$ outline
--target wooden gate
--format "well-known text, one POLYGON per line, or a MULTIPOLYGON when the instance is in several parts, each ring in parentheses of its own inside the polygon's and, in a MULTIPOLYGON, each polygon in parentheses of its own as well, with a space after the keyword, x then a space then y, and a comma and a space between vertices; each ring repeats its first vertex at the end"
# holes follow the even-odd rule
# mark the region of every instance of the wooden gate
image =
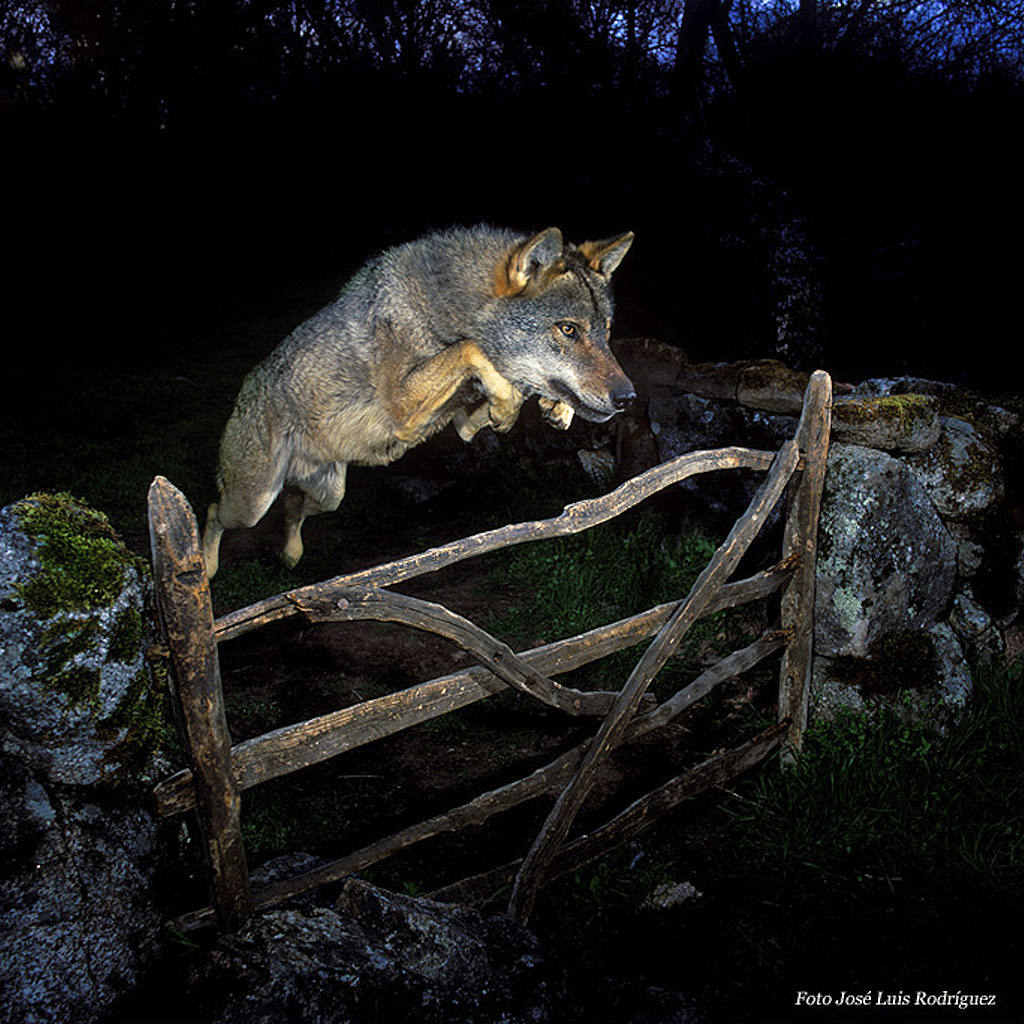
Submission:
POLYGON ((456 900, 515 879, 508 911, 520 921, 528 920, 541 884, 608 851, 687 798, 738 775, 781 747, 789 759, 799 750, 806 719, 813 632, 815 542, 830 427, 832 383, 825 371, 811 375, 796 435, 775 454, 736 447, 688 453, 637 476, 606 495, 570 505, 556 518, 492 530, 399 560, 283 593, 214 620, 195 518, 182 493, 158 476, 149 491, 149 523, 159 623, 169 653, 180 722, 192 766, 162 781, 154 790, 158 812, 168 816, 195 808, 206 853, 213 903, 170 923, 184 932, 210 923, 231 931, 249 914, 359 870, 430 836, 482 822, 496 813, 548 792, 560 795, 525 858, 431 893, 434 898, 456 900), (314 870, 251 893, 240 827, 240 791, 480 700, 510 686, 569 714, 601 717, 596 735, 533 773, 314 870), (700 473, 731 468, 767 470, 762 486, 685 598, 520 654, 446 607, 392 592, 385 587, 476 555, 527 541, 573 534, 605 522, 665 487, 700 473), (232 745, 225 718, 217 643, 297 613, 314 622, 369 620, 396 622, 444 636, 472 654, 478 666, 232 745), (715 756, 642 797, 600 828, 570 842, 567 835, 605 757, 615 748, 663 726, 716 687, 781 649, 778 723, 736 749, 715 756), (657 706, 645 692, 694 622, 713 612, 763 598, 781 590, 781 625, 702 672, 672 697, 657 706), (550 678, 632 645, 655 635, 620 692, 584 692, 564 686, 550 678), (774 567, 737 582, 726 582, 797 470, 800 478, 790 492, 781 559, 774 567))

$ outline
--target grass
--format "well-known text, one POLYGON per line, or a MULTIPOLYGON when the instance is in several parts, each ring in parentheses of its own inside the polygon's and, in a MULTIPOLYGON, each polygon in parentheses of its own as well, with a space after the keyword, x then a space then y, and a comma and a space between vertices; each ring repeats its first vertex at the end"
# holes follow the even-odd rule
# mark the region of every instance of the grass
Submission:
POLYGON ((648 511, 638 516, 622 517, 577 535, 526 545, 511 550, 494 577, 498 583, 514 583, 531 591, 534 597, 494 621, 495 629, 520 641, 544 642, 585 630, 654 604, 684 596, 715 550, 714 542, 695 530, 682 533, 672 528, 664 514, 648 511))
MULTIPOLYGON (((798 990, 837 992, 955 991, 996 993, 998 1011, 982 1020, 1020 1020, 1019 970, 1022 947, 1019 925, 1024 891, 1024 664, 1005 669, 978 668, 974 698, 961 721, 943 736, 891 717, 870 724, 852 714, 811 726, 802 758, 791 769, 774 762, 732 787, 725 800, 705 798, 681 810, 623 849, 548 888, 534 925, 552 945, 572 943, 574 961, 599 975, 638 976, 650 983, 702 995, 711 1021, 846 1020, 841 1016, 794 1016, 793 997, 798 990), (655 912, 645 903, 658 882, 691 881, 703 895, 679 909, 655 912)), ((977 1019, 951 1008, 935 1011, 928 1021, 977 1019)), ((877 1007, 862 1014, 864 1020, 912 1019, 877 1007)))
POLYGON ((888 714, 872 722, 849 711, 830 722, 817 722, 807 732, 804 754, 792 769, 773 768, 759 775, 747 796, 728 805, 735 820, 735 840, 746 856, 766 863, 781 896, 789 887, 829 889, 834 885, 855 887, 895 878, 944 879, 948 885, 966 883, 1024 897, 1024 734, 1024 690, 1021 663, 1001 673, 986 667, 975 672, 975 693, 963 720, 943 738, 888 714))
POLYGON ((227 564, 220 569, 212 585, 212 590, 216 614, 222 614, 228 611, 243 607, 267 597, 289 590, 299 585, 300 579, 294 570, 285 568, 283 564, 256 560, 245 560, 227 564))
MULTIPOLYGON (((664 511, 641 507, 608 523, 576 535, 517 547, 506 553, 492 577, 496 586, 514 585, 524 593, 524 599, 486 624, 488 629, 518 650, 569 636, 685 596, 714 553, 716 542, 697 527, 682 527, 664 511)), ((710 650, 721 653, 748 641, 742 615, 721 611, 698 621, 685 638, 677 654, 658 677, 656 689, 673 691, 681 684, 680 675, 698 668, 700 658, 710 650)), ((621 686, 637 658, 637 648, 626 649, 578 672, 585 674, 584 688, 621 686)), ((571 686, 576 673, 564 677, 571 686)))

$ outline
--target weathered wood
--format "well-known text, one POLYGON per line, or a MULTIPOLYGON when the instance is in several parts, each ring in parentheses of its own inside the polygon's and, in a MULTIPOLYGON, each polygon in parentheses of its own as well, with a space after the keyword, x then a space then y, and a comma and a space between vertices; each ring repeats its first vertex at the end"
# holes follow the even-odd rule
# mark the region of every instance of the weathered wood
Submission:
MULTIPOLYGON (((711 758, 638 799, 604 826, 563 846, 554 857, 541 880, 543 884, 581 867, 634 837, 683 802, 709 789, 722 786, 761 762, 779 746, 787 723, 778 723, 739 747, 711 758)), ((520 859, 443 887, 428 894, 427 898, 442 902, 476 903, 482 902, 515 879, 524 862, 520 859)))
POLYGON ((239 822, 240 800, 231 767, 231 743, 225 716, 217 650, 213 638, 212 605, 194 515, 183 494, 163 477, 157 476, 149 489, 149 529, 158 615, 167 644, 192 767, 191 784, 206 854, 217 921, 223 930, 234 930, 250 909, 247 869, 239 822))
MULTIPOLYGON (((242 790, 307 766, 468 705, 505 689, 505 685, 490 671, 477 666, 304 722, 286 726, 237 745, 232 752, 232 765, 237 784, 242 790)), ((568 672, 637 643, 658 631, 682 602, 671 602, 570 638, 563 639, 522 653, 519 657, 539 671, 554 675, 568 672)), ((769 596, 780 588, 795 570, 792 561, 784 561, 745 580, 727 584, 703 611, 704 615, 769 596)), ((190 771, 184 770, 159 783, 153 791, 159 815, 179 814, 195 805, 190 771)))
POLYGON ((218 642, 237 636, 263 625, 298 613, 298 602, 337 599, 349 588, 365 586, 385 587, 497 549, 530 541, 574 534, 608 521, 666 487, 698 474, 732 468, 768 469, 775 454, 739 447, 728 447, 722 449, 691 452, 655 467, 627 481, 606 495, 568 505, 559 516, 551 519, 515 524, 488 531, 388 563, 282 593, 218 618, 215 623, 215 634, 218 642))
POLYGON ((831 377, 823 371, 815 371, 808 382, 803 409, 795 438, 805 456, 805 469, 793 496, 784 527, 783 556, 797 558, 799 566, 783 591, 781 605, 782 626, 793 631, 793 640, 784 655, 780 670, 779 719, 790 719, 791 725, 786 736, 784 760, 787 764, 800 749, 807 720, 813 650, 816 551, 819 514, 829 445, 832 397, 831 377))
MULTIPOLYGON (((254 910, 264 909, 306 891, 341 879, 419 842, 443 833, 485 823, 493 815, 560 788, 572 777, 589 744, 585 740, 529 775, 482 794, 461 806, 404 829, 330 863, 263 888, 252 895, 254 910)), ((713 688, 747 670, 779 648, 786 641, 783 632, 768 632, 749 646, 728 656, 706 670, 654 712, 637 717, 628 729, 623 742, 631 742, 664 725, 713 688)), ((177 930, 187 932, 213 923, 213 909, 209 907, 182 916, 172 924, 177 930)))
POLYGON ((626 738, 645 733, 668 723, 723 682, 742 674, 770 655, 784 649, 793 636, 789 630, 774 630, 765 633, 750 645, 732 653, 707 669, 699 676, 654 710, 637 716, 626 732, 626 738))
POLYGON ((554 707, 571 715, 605 715, 611 707, 616 694, 602 691, 584 692, 555 683, 521 658, 506 645, 470 621, 439 604, 376 588, 352 588, 335 600, 307 602, 302 599, 295 599, 304 615, 314 622, 371 620, 398 623, 445 637, 476 657, 480 663, 507 684, 554 707))
POLYGON ((631 674, 611 711, 603 722, 576 774, 560 795, 525 860, 516 881, 509 906, 509 915, 524 924, 531 913, 540 881, 567 834, 593 784, 600 762, 619 741, 636 712, 640 700, 654 676, 674 652, 683 636, 727 579, 759 531, 767 515, 778 500, 797 465, 799 452, 795 441, 787 441, 782 446, 757 494, 696 581, 686 599, 661 630, 631 674))

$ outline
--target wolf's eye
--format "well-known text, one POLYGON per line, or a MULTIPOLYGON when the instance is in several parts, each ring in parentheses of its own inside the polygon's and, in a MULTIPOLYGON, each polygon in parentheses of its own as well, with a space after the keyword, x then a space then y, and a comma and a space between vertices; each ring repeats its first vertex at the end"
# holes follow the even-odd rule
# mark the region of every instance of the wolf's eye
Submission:
POLYGON ((564 322, 558 324, 559 329, 564 336, 568 338, 574 338, 577 333, 577 328, 575 324, 564 322))

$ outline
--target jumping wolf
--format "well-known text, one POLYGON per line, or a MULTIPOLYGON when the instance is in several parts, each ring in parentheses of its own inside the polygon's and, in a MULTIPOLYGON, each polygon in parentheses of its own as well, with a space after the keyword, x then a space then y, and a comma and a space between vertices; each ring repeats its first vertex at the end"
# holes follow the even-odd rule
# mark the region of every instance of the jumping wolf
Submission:
POLYGON ((387 251, 366 263, 328 306, 298 327, 245 378, 220 442, 217 501, 210 505, 202 544, 208 577, 217 572, 220 540, 225 529, 255 526, 283 488, 286 530, 282 561, 293 567, 302 555, 301 525, 307 515, 336 510, 344 495, 347 464, 378 465, 389 463, 451 422, 465 442, 485 425, 503 433, 513 426, 524 398, 537 394, 544 416, 555 426, 566 430, 574 414, 603 423, 635 398, 634 387, 607 346, 613 313, 609 279, 631 245, 633 232, 602 241, 567 244, 556 227, 525 237, 506 230, 481 226, 435 233, 387 251))

